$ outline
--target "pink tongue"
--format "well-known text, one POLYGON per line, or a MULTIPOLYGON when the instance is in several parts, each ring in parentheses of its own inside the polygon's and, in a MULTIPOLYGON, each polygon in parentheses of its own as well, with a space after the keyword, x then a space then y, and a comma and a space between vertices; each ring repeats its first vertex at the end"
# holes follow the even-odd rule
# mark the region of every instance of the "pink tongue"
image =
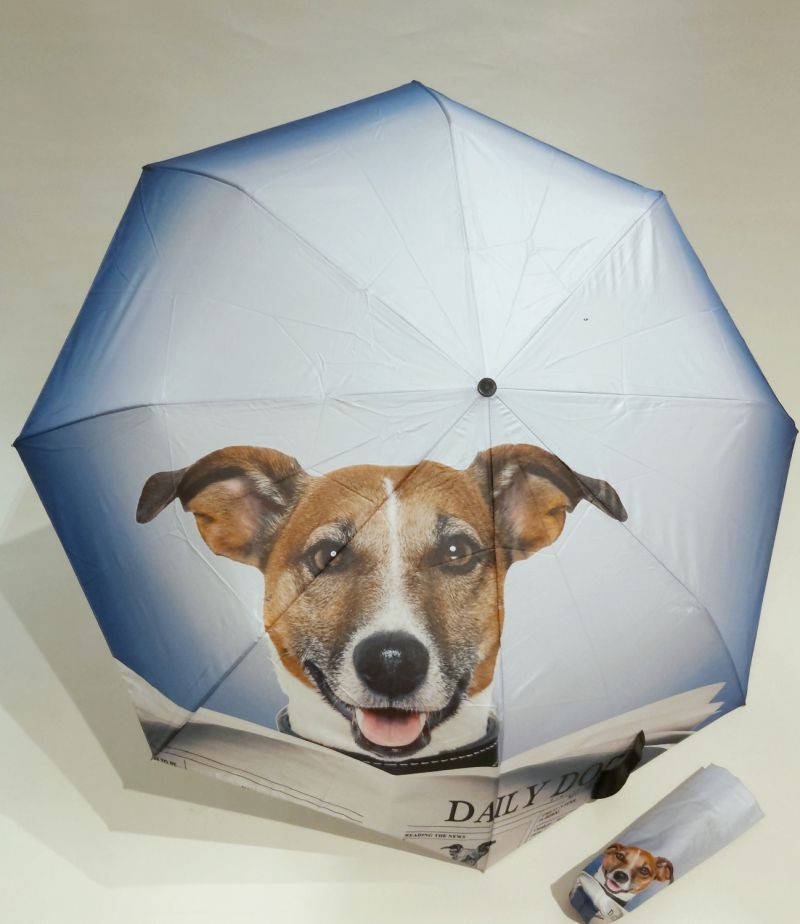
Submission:
POLYGON ((425 713, 359 709, 356 715, 358 726, 364 737, 374 744, 386 747, 401 747, 409 745, 418 738, 424 726, 426 717, 425 713))
POLYGON ((615 892, 620 891, 621 887, 620 885, 616 883, 613 879, 607 879, 606 885, 610 889, 615 892))

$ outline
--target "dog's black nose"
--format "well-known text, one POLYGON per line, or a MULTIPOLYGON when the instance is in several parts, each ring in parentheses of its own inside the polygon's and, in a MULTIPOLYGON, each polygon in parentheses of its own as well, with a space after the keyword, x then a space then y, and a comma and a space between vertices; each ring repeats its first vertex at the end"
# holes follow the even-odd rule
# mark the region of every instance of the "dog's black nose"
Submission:
POLYGON ((353 654, 354 665, 359 678, 374 692, 392 698, 410 694, 424 682, 428 670, 429 656, 424 644, 406 632, 378 632, 364 639, 356 645, 353 654))
POLYGON ((612 875, 613 880, 620 884, 625 884, 628 880, 628 874, 621 870, 616 870, 612 875))

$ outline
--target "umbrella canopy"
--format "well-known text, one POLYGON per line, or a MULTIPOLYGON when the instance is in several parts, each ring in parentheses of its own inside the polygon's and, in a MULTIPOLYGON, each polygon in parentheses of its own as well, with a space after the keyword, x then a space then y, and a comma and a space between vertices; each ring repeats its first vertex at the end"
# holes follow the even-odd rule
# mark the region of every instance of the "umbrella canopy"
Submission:
MULTIPOLYGON (((499 780, 546 756, 548 743, 572 740, 576 757, 592 750, 574 736, 586 729, 625 729, 685 733, 744 702, 757 623, 795 430, 760 372, 661 193, 604 172, 414 83, 333 111, 145 168, 76 323, 16 444, 131 690, 154 751, 231 779, 259 734, 265 743, 245 782, 372 826, 398 829, 329 796, 332 779, 369 770, 369 785, 408 804, 452 767, 473 767, 501 793, 499 780), (325 770, 325 788, 311 775, 293 788, 280 774, 296 752, 325 770), (419 772, 414 788, 398 790, 400 775, 419 772)), ((480 866, 497 840, 497 803, 481 833, 444 847, 454 860, 480 866)), ((454 824, 478 802, 452 796, 454 824)))

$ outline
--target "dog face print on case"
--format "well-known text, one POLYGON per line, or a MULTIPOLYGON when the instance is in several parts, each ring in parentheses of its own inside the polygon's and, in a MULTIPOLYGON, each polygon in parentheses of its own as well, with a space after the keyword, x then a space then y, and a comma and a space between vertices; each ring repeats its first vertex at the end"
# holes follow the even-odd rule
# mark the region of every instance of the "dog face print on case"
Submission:
POLYGON ((606 850, 600 867, 595 875, 596 879, 609 894, 624 902, 641 893, 655 882, 660 881, 672 882, 674 877, 673 864, 667 859, 653 854, 639 847, 616 843, 609 846, 606 850))
POLYGON ((586 921, 618 921, 625 913, 630 903, 646 894, 648 889, 657 883, 671 884, 674 879, 674 867, 671 861, 639 846, 617 842, 608 846, 597 860, 584 869, 577 879, 570 894, 571 903, 586 921), (589 872, 594 864, 596 868, 593 874, 589 872))

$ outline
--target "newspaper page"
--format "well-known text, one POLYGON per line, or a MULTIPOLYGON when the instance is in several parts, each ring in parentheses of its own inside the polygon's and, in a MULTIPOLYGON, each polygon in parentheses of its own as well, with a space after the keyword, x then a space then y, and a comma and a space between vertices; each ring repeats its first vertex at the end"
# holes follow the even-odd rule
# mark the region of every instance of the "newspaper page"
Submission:
POLYGON ((493 766, 396 775, 325 747, 204 707, 192 714, 185 713, 127 669, 122 669, 147 736, 165 741, 153 756, 166 764, 198 772, 333 816, 347 823, 384 833, 441 857, 482 870, 587 801, 597 777, 623 755, 640 729, 647 739, 645 761, 688 734, 715 713, 721 704, 714 702, 722 684, 710 685, 650 704, 553 741, 493 766))

